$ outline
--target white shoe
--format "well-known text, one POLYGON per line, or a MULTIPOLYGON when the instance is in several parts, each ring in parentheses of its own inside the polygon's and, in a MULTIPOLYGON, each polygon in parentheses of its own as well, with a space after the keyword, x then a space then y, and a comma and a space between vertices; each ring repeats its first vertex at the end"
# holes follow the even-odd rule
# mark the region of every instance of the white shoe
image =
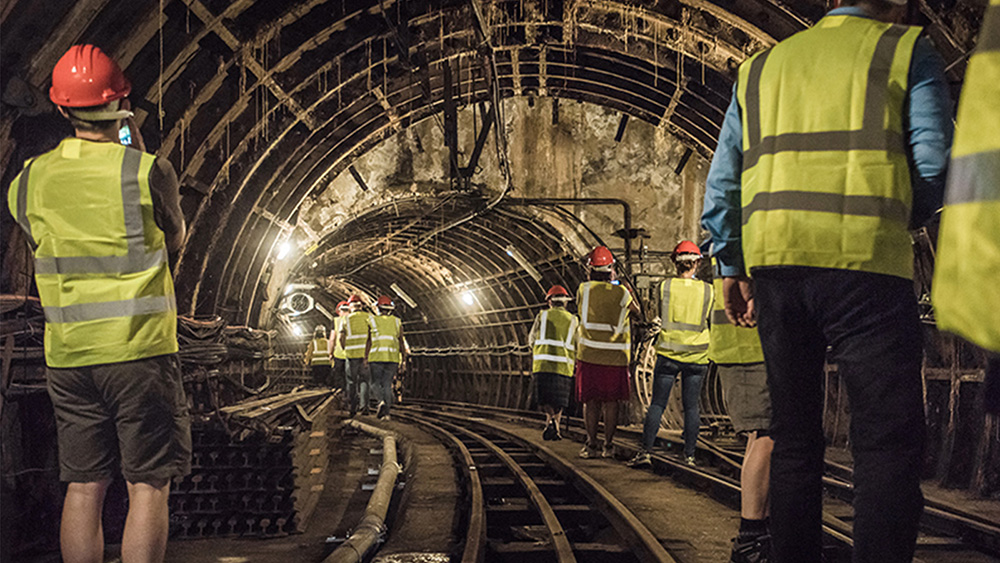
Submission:
POLYGON ((614 449, 613 445, 604 445, 601 452, 601 457, 607 459, 614 457, 614 449))
POLYGON ((636 453, 634 457, 627 462, 626 461, 626 466, 633 467, 649 466, 652 464, 651 459, 651 455, 648 451, 641 450, 636 453))
POLYGON ((695 457, 693 456, 687 456, 685 460, 687 465, 692 467, 696 467, 697 466, 695 457))

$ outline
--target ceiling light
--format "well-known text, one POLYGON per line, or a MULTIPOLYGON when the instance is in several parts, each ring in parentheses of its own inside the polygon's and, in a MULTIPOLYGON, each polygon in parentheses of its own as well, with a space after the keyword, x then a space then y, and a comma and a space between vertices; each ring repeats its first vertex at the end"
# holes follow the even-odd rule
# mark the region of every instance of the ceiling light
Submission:
POLYGON ((409 307, 413 308, 417 308, 417 303, 407 294, 395 283, 391 283, 390 288, 405 302, 406 302, 409 307))
POLYGON ((469 306, 474 305, 475 301, 474 297, 471 291, 465 291, 462 295, 462 299, 465 304, 469 306))
POLYGON ((279 245, 277 256, 276 255, 277 260, 282 260, 288 256, 292 249, 291 243, 286 241, 279 245))
POLYGON ((505 250, 507 254, 515 260, 536 282, 541 282, 542 278, 541 274, 535 268, 513 245, 508 245, 505 250))

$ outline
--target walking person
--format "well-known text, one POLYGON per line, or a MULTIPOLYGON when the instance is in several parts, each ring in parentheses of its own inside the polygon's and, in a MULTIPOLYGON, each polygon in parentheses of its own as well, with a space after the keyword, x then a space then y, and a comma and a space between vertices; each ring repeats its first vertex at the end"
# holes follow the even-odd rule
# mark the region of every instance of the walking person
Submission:
POLYGON ((393 379, 404 370, 405 362, 405 349, 401 319, 393 315, 395 306, 391 298, 384 295, 378 298, 377 303, 378 315, 373 317, 374 323, 374 331, 372 335, 373 346, 370 353, 369 362, 374 388, 374 394, 378 401, 376 413, 379 419, 388 419, 393 402, 393 379))
POLYGON ((529 345, 532 349, 532 361, 533 383, 536 400, 546 417, 546 424, 542 437, 548 441, 561 440, 561 418, 563 410, 568 407, 573 385, 573 378, 579 320, 576 316, 565 309, 571 298, 567 290, 562 285, 553 285, 546 294, 548 307, 537 315, 529 332, 529 345))
POLYGON ((941 204, 947 157, 952 138, 951 109, 943 62, 919 28, 899 25, 906 11, 905 0, 843 0, 817 24, 748 59, 740 68, 733 100, 726 114, 707 181, 703 218, 721 268, 726 316, 736 325, 751 326, 757 317, 772 403, 771 512, 772 554, 778 563, 818 563, 821 557, 822 476, 824 471, 823 376, 825 359, 835 364, 848 390, 852 419, 850 440, 854 462, 854 562, 909 562, 913 555, 922 504, 920 485, 925 434, 921 379, 922 333, 912 284, 913 254, 908 228, 924 222, 941 204))
POLYGON ((307 348, 305 359, 305 363, 310 366, 312 385, 318 387, 325 387, 329 385, 331 365, 330 355, 328 350, 329 342, 327 338, 325 328, 321 325, 316 325, 313 339, 307 348))
POLYGON ((368 359, 372 346, 372 334, 374 323, 372 315, 364 310, 364 302, 358 294, 350 295, 348 302, 351 312, 343 322, 339 337, 342 346, 345 352, 346 360, 345 372, 346 376, 346 392, 349 410, 349 416, 354 417, 360 409, 366 415, 370 413, 369 392, 371 381, 368 359))
POLYGON ((688 465, 694 466, 697 441, 700 427, 700 413, 699 404, 708 366, 709 330, 709 314, 713 298, 713 290, 711 285, 694 277, 703 257, 699 247, 691 241, 685 239, 674 248, 671 257, 677 272, 677 277, 665 280, 660 285, 660 332, 655 346, 657 357, 653 375, 653 393, 647 412, 639 451, 627 464, 634 467, 651 465, 651 453, 672 388, 677 377, 681 378, 684 419, 683 441, 684 447, 683 456, 688 465))
POLYGON ((614 267, 615 261, 610 250, 602 245, 592 251, 588 258, 589 280, 580 284, 576 297, 580 320, 580 334, 578 343, 575 381, 577 400, 583 404, 587 440, 579 454, 583 458, 612 458, 614 453, 613 441, 618 425, 619 403, 629 399, 629 362, 631 355, 630 323, 629 314, 638 315, 640 311, 630 291, 617 283, 614 267), (603 445, 597 440, 602 417, 604 422, 604 436, 603 445))
POLYGON ((936 323, 939 329, 953 332, 990 351, 984 388, 984 405, 987 411, 1000 414, 1000 321, 995 313, 1000 306, 1000 284, 996 283, 1000 265, 1000 184, 997 180, 1000 169, 1000 110, 1000 53, 995 47, 1000 41, 1000 0, 991 0, 985 16, 976 51, 970 59, 959 107, 956 135, 939 237, 932 292, 936 323))
POLYGON ((329 348, 333 350, 332 371, 332 387, 345 389, 346 383, 346 354, 339 337, 344 322, 350 313, 350 309, 347 301, 340 301, 337 306, 337 317, 334 318, 334 324, 330 336, 330 341, 329 348))
MULTIPOLYGON (((712 309, 708 358, 715 366, 722 385, 725 405, 735 431, 745 436, 747 441, 740 476, 741 502, 740 510, 741 518, 738 534, 733 541, 730 563, 765 563, 770 553, 770 536, 768 532, 768 498, 770 479, 770 460, 774 443, 770 435, 771 407, 762 347, 756 328, 736 326, 730 322, 720 299, 715 299, 712 309)), ((716 275, 713 281, 714 293, 721 296, 723 289, 722 277, 716 275)))
POLYGON ((139 147, 142 143, 127 102, 130 84, 115 61, 92 45, 74 45, 62 57, 53 68, 50 98, 75 129, 75 136, 63 140, 54 150, 29 160, 10 186, 8 205, 34 252, 35 279, 46 318, 45 335, 46 380, 56 419, 61 480, 67 482, 60 532, 62 559, 67 563, 98 563, 104 560, 102 510, 108 485, 119 470, 126 481, 129 502, 120 555, 124 563, 161 562, 165 555, 169 521, 168 500, 170 480, 190 472, 191 452, 190 424, 177 351, 175 296, 169 262, 183 246, 185 231, 176 175, 168 161, 119 143, 119 129, 127 122, 139 147))

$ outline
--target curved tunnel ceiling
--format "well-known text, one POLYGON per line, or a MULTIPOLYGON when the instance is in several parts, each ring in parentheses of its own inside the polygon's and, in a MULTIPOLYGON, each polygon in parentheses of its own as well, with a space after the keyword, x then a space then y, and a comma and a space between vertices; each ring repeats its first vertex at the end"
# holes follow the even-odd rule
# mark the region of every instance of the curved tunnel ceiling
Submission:
MULTIPOLYGON (((294 0, 175 0, 120 2, 104 0, 11 0, 2 7, 2 72, 7 84, 0 122, 4 179, 12 178, 16 162, 40 151, 32 123, 53 119, 44 99, 50 68, 71 43, 94 42, 121 62, 133 84, 133 105, 148 149, 170 159, 179 175, 190 236, 175 271, 181 312, 226 313, 240 322, 266 322, 275 303, 264 304, 272 277, 320 279, 335 296, 357 289, 384 293, 392 280, 424 299, 433 324, 464 314, 441 288, 470 287, 483 294, 493 312, 537 302, 540 287, 503 252, 507 243, 519 247, 543 272, 546 284, 580 279, 579 257, 596 239, 563 208, 531 209, 496 200, 503 186, 473 175, 471 186, 449 184, 446 164, 439 184, 370 201, 333 227, 309 234, 307 253, 289 266, 275 265, 275 245, 302 229, 299 214, 337 177, 384 141, 429 119, 440 120, 447 101, 486 111, 494 81, 497 97, 575 100, 610 108, 668 132, 702 157, 710 157, 730 95, 735 68, 750 54, 812 24, 829 8, 824 2, 748 0, 617 1, 613 0, 294 0), (21 96, 9 95, 12 76, 23 82, 21 96)), ((985 4, 976 0, 912 0, 912 21, 926 25, 949 66, 950 79, 958 84, 985 4)))

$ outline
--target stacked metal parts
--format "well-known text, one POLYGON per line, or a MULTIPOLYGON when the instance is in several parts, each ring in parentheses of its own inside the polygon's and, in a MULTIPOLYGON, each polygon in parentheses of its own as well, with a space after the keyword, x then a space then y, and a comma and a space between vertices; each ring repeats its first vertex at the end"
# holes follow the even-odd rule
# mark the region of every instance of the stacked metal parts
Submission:
POLYGON ((186 478, 174 480, 171 495, 171 537, 186 538, 229 536, 274 537, 303 530, 322 489, 328 457, 326 433, 327 416, 338 392, 326 390, 300 390, 220 408, 218 417, 206 417, 192 428, 193 448, 192 471, 186 478))

